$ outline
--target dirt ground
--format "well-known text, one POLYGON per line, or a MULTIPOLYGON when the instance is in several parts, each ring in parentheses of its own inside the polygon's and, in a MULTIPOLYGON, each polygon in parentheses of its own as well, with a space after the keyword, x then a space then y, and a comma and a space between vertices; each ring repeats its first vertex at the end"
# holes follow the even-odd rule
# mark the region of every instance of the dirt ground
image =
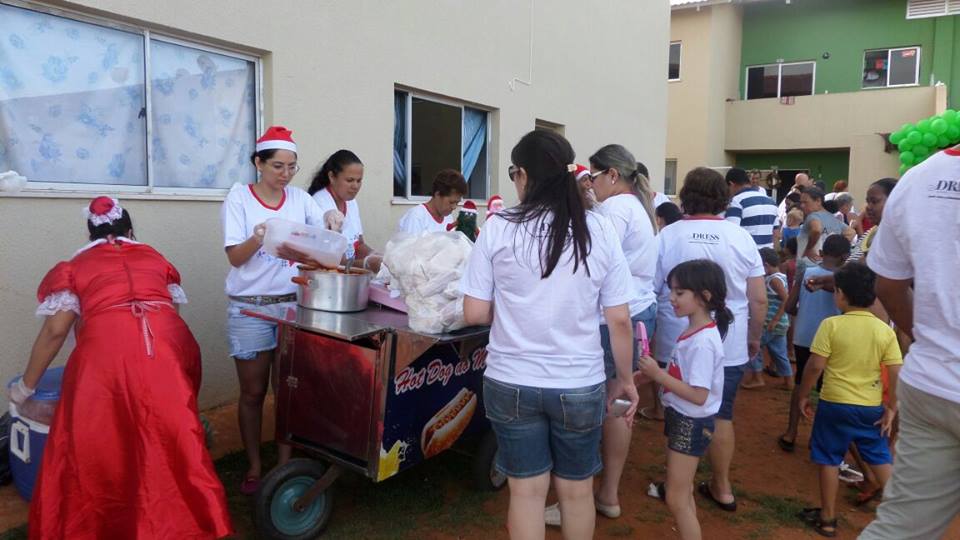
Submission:
MULTIPOLYGON (((464 479, 471 463, 470 456, 449 452, 378 485, 358 476, 345 475, 335 485, 335 507, 324 538, 405 539, 507 539, 505 520, 508 492, 484 493, 473 491, 464 479)), ((793 516, 800 507, 818 505, 817 471, 804 449, 809 435, 809 424, 802 425, 796 453, 786 455, 775 444, 785 422, 789 393, 768 386, 760 390, 740 391, 736 408, 738 444, 732 474, 740 508, 733 514, 722 512, 698 496, 697 505, 705 539, 761 539, 784 540, 820 538, 793 516)), ((648 483, 663 478, 664 440, 661 423, 638 419, 631 452, 621 490, 622 517, 615 520, 598 517, 596 539, 643 538, 677 538, 673 519, 664 504, 645 495, 648 483)), ((214 458, 227 490, 239 538, 257 539, 256 529, 252 519, 253 501, 236 493, 244 462, 236 435, 235 408, 227 407, 206 413, 216 431, 214 458)), ((23 538, 27 507, 9 486, 0 489, 0 532, 0 540, 23 538)), ((838 507, 841 520, 838 538, 852 540, 873 517, 873 507, 859 508, 852 504, 853 491, 843 487, 838 507)), ((960 519, 944 538, 960 540, 960 519)), ((547 539, 560 539, 559 529, 548 529, 547 539)), ((701 477, 707 478, 707 466, 701 466, 701 477)), ((269 444, 266 460, 274 456, 269 444)))

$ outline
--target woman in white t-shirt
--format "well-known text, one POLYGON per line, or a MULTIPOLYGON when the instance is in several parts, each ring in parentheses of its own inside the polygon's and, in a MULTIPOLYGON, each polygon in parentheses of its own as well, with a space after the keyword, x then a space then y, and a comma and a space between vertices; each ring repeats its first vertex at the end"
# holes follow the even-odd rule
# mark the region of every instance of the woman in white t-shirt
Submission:
POLYGON ((634 295, 628 266, 613 225, 601 215, 586 210, 574 176, 574 150, 562 135, 538 130, 525 135, 511 152, 510 178, 515 182, 520 204, 492 216, 475 244, 462 280, 465 319, 468 324, 492 324, 484 382, 484 405, 498 440, 497 468, 509 477, 511 494, 507 525, 515 538, 544 537, 544 503, 552 478, 561 502, 564 538, 592 538, 595 520, 592 477, 601 469, 599 446, 603 420, 608 401, 623 397, 629 401, 624 422, 631 422, 638 398, 631 371, 632 332, 628 306, 634 295), (610 329, 617 377, 607 384, 599 332, 601 307, 610 329))
POLYGON ((344 260, 350 259, 363 260, 366 268, 368 262, 366 258, 374 254, 374 250, 364 243, 362 222, 356 198, 362 186, 364 167, 358 156, 350 150, 341 149, 331 155, 323 164, 312 180, 308 192, 320 207, 324 215, 324 221, 327 228, 341 233, 348 238, 348 246, 344 256, 344 260))
MULTIPOLYGON (((274 350, 277 344, 277 324, 240 313, 247 307, 294 301, 296 286, 290 281, 299 271, 290 259, 310 263, 304 256, 288 250, 283 254, 287 259, 276 257, 265 252, 262 247, 266 221, 271 218, 279 218, 311 225, 322 224, 322 211, 305 191, 289 184, 298 170, 296 147, 287 128, 273 126, 256 142, 256 151, 251 158, 259 174, 259 181, 254 184, 234 184, 223 203, 221 217, 224 233, 224 246, 231 268, 226 280, 225 291, 229 298, 227 325, 230 353, 235 361, 241 392, 238 407, 240 429, 249 464, 240 488, 243 494, 256 494, 261 478, 260 441, 263 402, 268 388, 274 350)), ((280 445, 280 465, 290 458, 290 446, 280 445)))
POLYGON ((709 454, 713 473, 712 481, 702 488, 722 510, 734 511, 736 504, 729 478, 729 469, 734 449, 733 412, 734 399, 747 362, 759 351, 763 325, 766 314, 766 296, 763 265, 755 243, 749 233, 741 227, 723 219, 722 214, 729 203, 729 192, 724 177, 712 169, 698 167, 687 174, 679 196, 687 217, 663 229, 657 237, 658 259, 655 283, 658 294, 657 332, 655 338, 655 359, 664 364, 668 363, 678 338, 688 323, 677 317, 669 303, 670 289, 666 279, 672 269, 682 262, 697 259, 706 259, 717 263, 724 271, 727 288, 726 304, 733 314, 733 322, 724 343, 725 358, 723 399, 716 417, 716 430, 709 454))
MULTIPOLYGON (((651 194, 647 180, 634 156, 622 145, 612 144, 603 147, 590 157, 590 185, 599 203, 594 209, 607 218, 613 226, 629 267, 633 289, 629 305, 632 327, 643 323, 647 336, 654 336, 657 311, 656 296, 653 283, 657 259, 657 249, 655 237, 655 218, 652 213, 651 194)), ((603 469, 596 495, 596 509, 610 519, 620 516, 618 486, 628 455, 632 429, 619 418, 608 417, 604 423, 602 438, 603 469)), ((601 317, 600 331, 607 380, 615 380, 616 372, 609 330, 605 320, 601 317)), ((559 525, 559 508, 555 505, 546 509, 547 524, 559 525)), ((637 371, 639 356, 634 346, 632 370, 637 371)))
POLYGON ((422 232, 444 232, 452 227, 451 215, 467 192, 467 182, 459 171, 452 169, 443 169, 436 174, 431 189, 431 197, 429 201, 418 205, 407 211, 398 223, 398 231, 413 234, 418 234, 422 232))

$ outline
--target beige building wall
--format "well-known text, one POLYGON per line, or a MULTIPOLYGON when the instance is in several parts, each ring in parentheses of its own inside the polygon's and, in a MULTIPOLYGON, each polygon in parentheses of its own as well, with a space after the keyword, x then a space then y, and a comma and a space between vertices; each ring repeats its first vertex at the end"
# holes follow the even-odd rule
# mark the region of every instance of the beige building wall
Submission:
POLYGON ((671 42, 681 42, 681 80, 668 82, 668 116, 667 159, 677 159, 677 187, 678 193, 685 173, 698 166, 723 166, 732 164, 732 158, 724 149, 726 113, 725 104, 728 99, 737 99, 739 84, 738 78, 742 31, 740 6, 734 5, 715 5, 694 9, 674 9, 671 14, 671 42))
POLYGON ((904 124, 935 114, 938 106, 938 93, 942 87, 913 87, 796 97, 793 105, 784 105, 775 99, 767 99, 731 102, 727 104, 726 139, 726 150, 730 152, 761 151, 850 149, 849 189, 856 201, 863 201, 869 184, 882 177, 898 177, 898 152, 885 153, 885 141, 880 134, 894 131, 904 124), (783 129, 756 129, 756 126, 782 126, 783 129))
MULTIPOLYGON (((247 0, 195 2, 184 0, 81 0, 56 6, 143 26, 184 39, 232 48, 262 57, 264 124, 282 124, 294 130, 303 169, 295 183, 305 186, 323 158, 339 148, 353 149, 365 163, 365 178, 359 201, 368 243, 381 247, 409 205, 392 203, 393 90, 397 85, 467 102, 492 111, 490 155, 491 193, 502 193, 509 204, 517 198, 506 175, 511 147, 539 119, 563 125, 582 162, 603 143, 623 143, 648 165, 659 189, 663 175, 669 5, 666 1, 488 0, 482 2, 413 0, 401 2, 361 1, 263 3, 247 0), (523 82, 507 86, 515 77, 523 82)), ((236 378, 224 337, 225 301, 222 284, 228 268, 222 247, 219 213, 221 198, 128 196, 121 198, 134 217, 138 239, 154 245, 180 269, 190 301, 182 312, 203 348, 204 362, 203 407, 236 399, 236 378)), ((80 210, 91 193, 45 193, 0 194, 0 310, 0 379, 4 382, 22 370, 40 322, 33 317, 36 287, 45 272, 59 260, 66 259, 86 241, 80 210)))

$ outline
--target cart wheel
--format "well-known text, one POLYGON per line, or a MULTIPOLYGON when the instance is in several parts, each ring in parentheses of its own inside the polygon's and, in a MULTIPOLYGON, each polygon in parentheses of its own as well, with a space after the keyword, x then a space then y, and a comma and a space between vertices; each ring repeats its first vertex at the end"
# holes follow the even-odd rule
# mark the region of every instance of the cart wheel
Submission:
POLYGON ((496 469, 495 464, 495 460, 498 449, 496 437, 492 430, 488 430, 483 436, 476 450, 473 467, 473 479, 476 489, 483 491, 496 491, 502 488, 507 482, 507 477, 496 469))
POLYGON ((255 507, 255 517, 260 537, 278 540, 304 540, 317 538, 325 528, 331 515, 333 500, 332 492, 329 488, 322 493, 302 511, 298 512, 293 508, 294 502, 310 488, 324 473, 327 467, 318 461, 300 458, 291 460, 285 465, 274 470, 264 479, 257 497, 255 507))

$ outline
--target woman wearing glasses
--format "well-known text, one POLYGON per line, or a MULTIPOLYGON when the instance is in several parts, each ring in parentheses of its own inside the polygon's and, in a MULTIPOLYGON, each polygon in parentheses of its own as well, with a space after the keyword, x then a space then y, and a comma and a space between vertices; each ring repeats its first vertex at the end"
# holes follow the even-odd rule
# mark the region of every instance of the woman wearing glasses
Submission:
POLYGON ((467 324, 492 324, 483 387, 484 406, 498 440, 496 467, 509 478, 508 530, 512 539, 541 539, 545 537, 544 504, 552 481, 558 495, 564 539, 592 539, 596 516, 592 477, 601 470, 600 437, 608 403, 624 397, 629 403, 620 422, 631 423, 638 399, 631 370, 632 332, 628 305, 634 296, 629 267, 612 224, 603 216, 587 211, 575 179, 574 152, 566 138, 548 131, 533 131, 524 136, 511 151, 512 177, 520 203, 491 217, 475 244, 461 282, 464 298, 464 314, 467 324), (602 307, 610 330, 617 377, 607 383, 600 340, 600 311, 602 307))
MULTIPOLYGON (((241 314, 241 310, 252 306, 294 301, 296 286, 291 280, 299 270, 288 260, 267 254, 262 248, 266 220, 278 218, 310 225, 322 225, 323 213, 314 200, 302 189, 289 185, 299 168, 297 164, 297 148, 288 129, 274 125, 256 142, 256 151, 251 157, 260 177, 256 184, 235 184, 223 204, 221 217, 224 231, 224 246, 231 268, 226 280, 225 290, 229 298, 227 328, 230 352, 235 361, 241 392, 238 407, 240 431, 249 462, 240 490, 244 494, 254 494, 259 487, 261 474, 260 443, 263 403, 269 384, 274 349, 277 345, 277 324, 241 314)), ((289 459, 290 447, 281 444, 279 451, 281 465, 289 459)), ((307 262, 299 253, 289 253, 287 258, 307 262)))

